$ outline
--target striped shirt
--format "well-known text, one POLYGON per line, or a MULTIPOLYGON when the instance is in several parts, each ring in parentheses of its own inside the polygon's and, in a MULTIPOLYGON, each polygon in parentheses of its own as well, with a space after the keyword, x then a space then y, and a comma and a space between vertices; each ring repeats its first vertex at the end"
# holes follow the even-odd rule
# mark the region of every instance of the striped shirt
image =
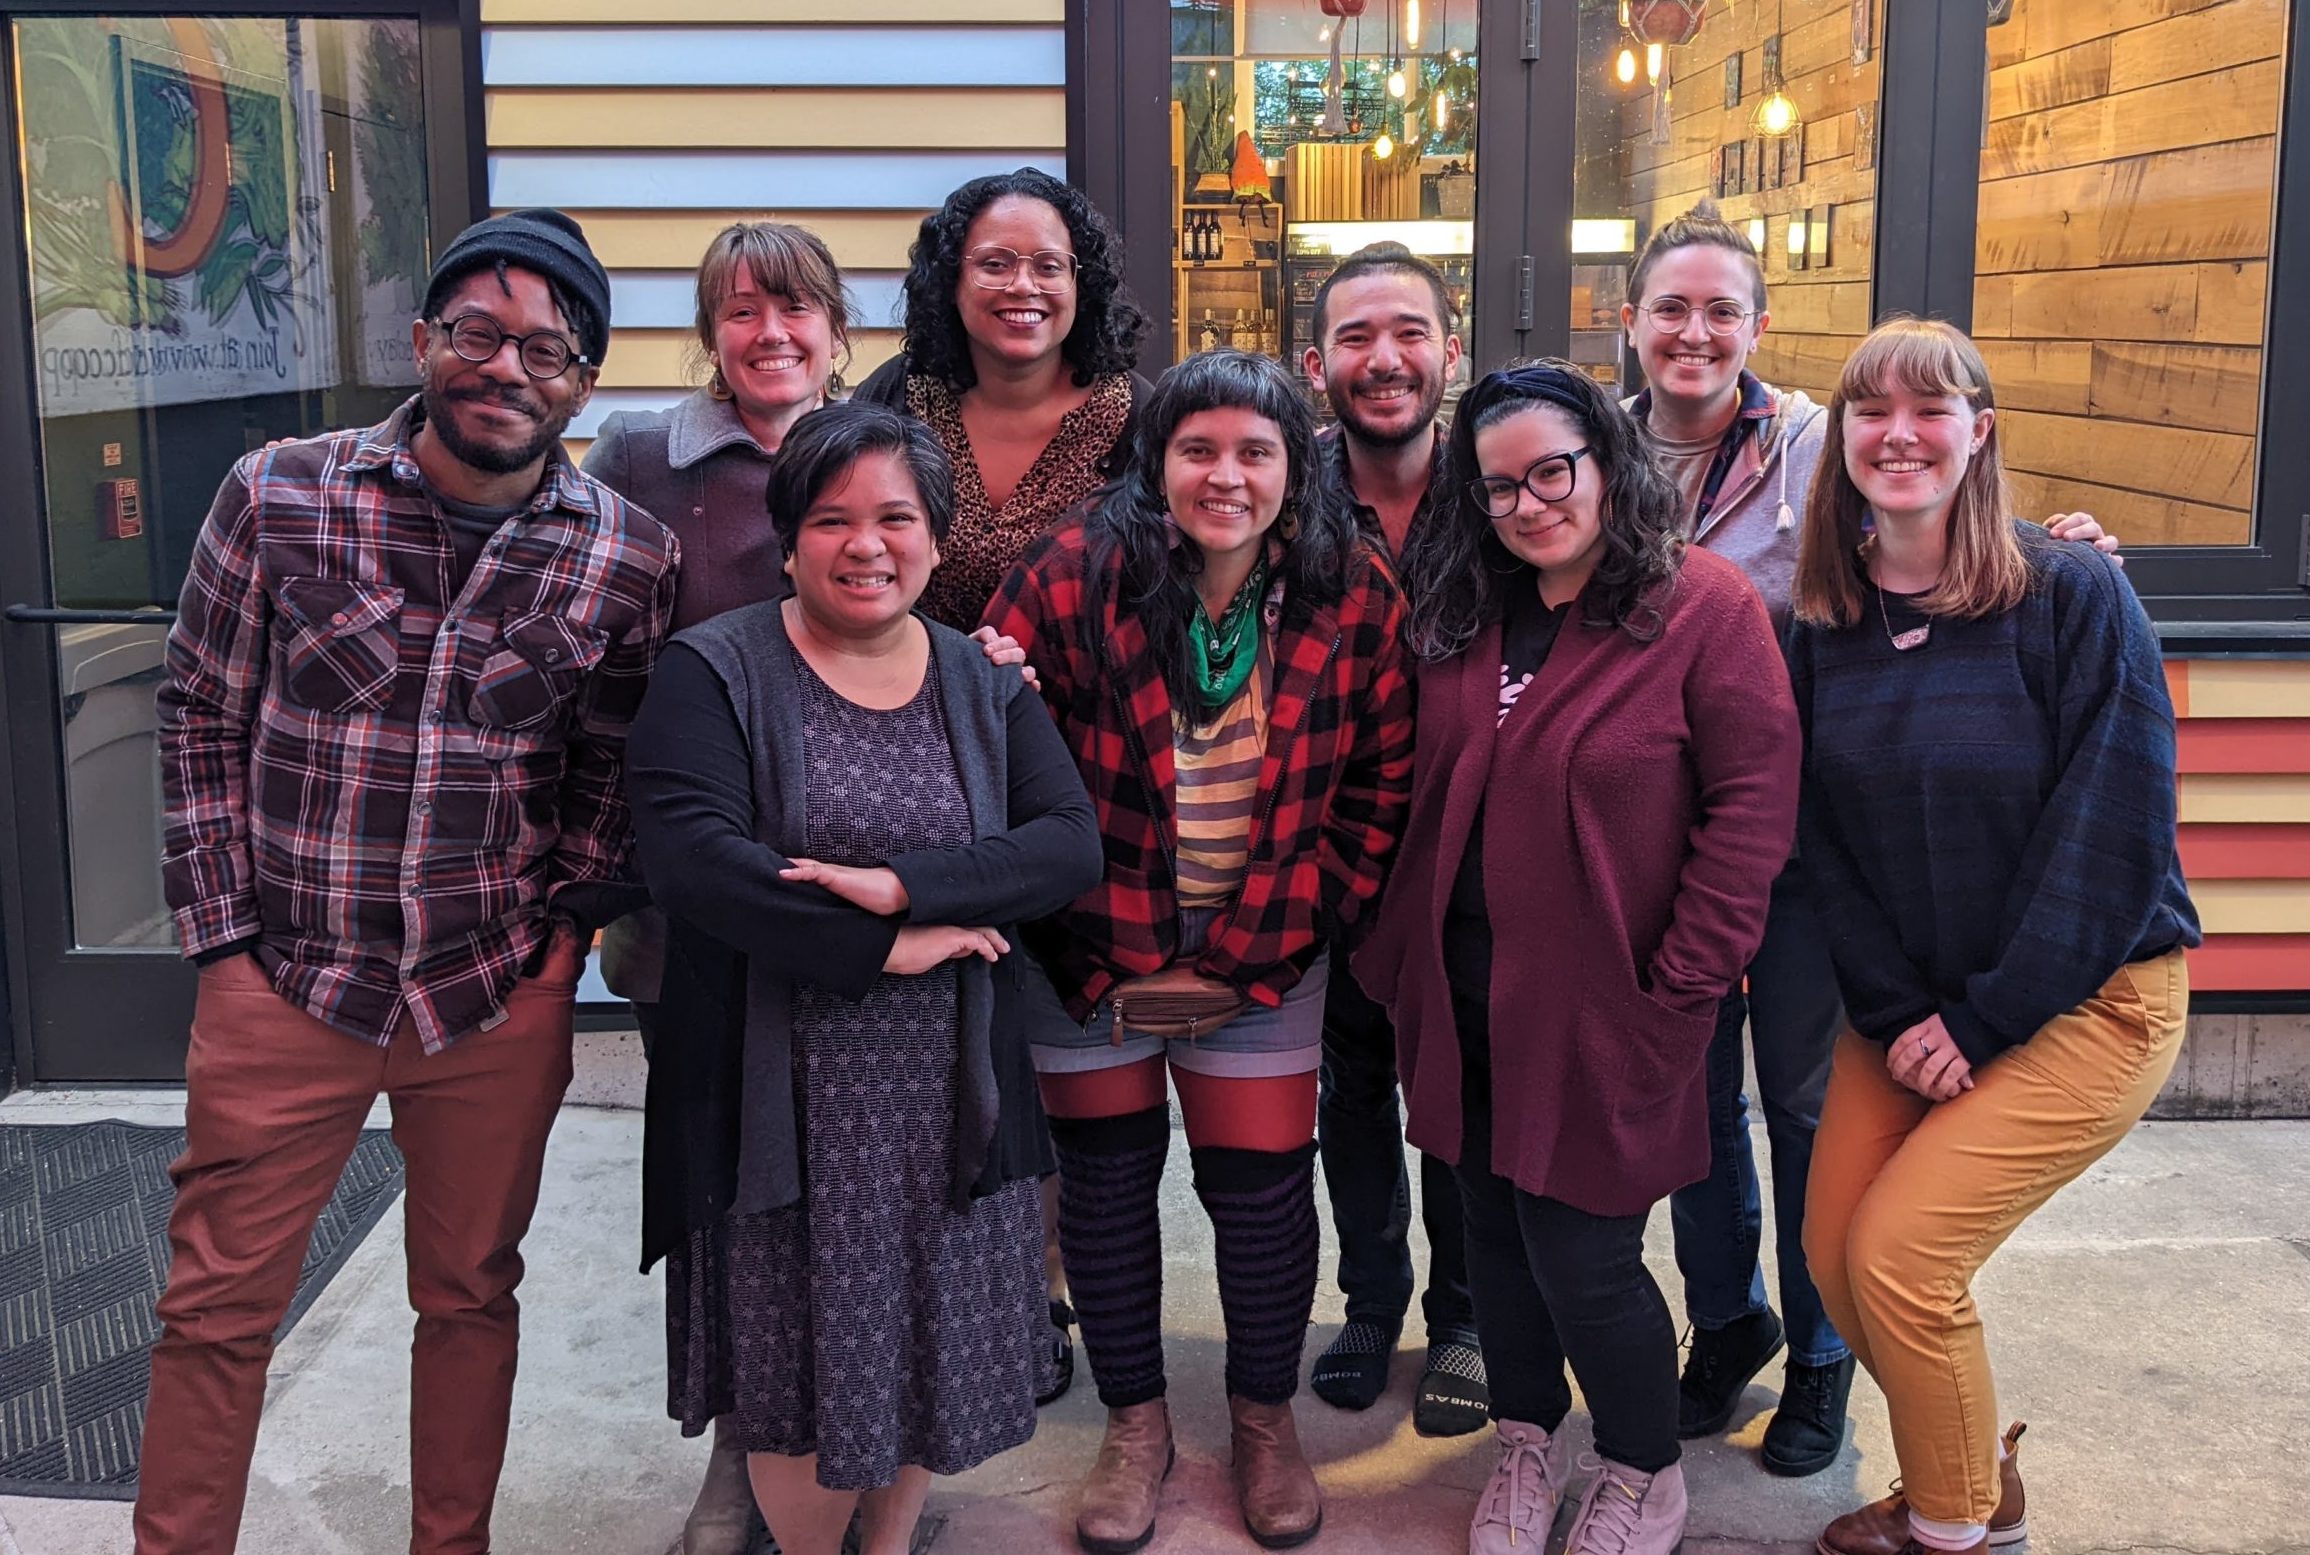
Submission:
POLYGON ((421 415, 413 398, 380 425, 252 453, 233 466, 196 541, 159 697, 166 891, 187 956, 252 940, 278 991, 325 1023, 383 1046, 406 1013, 428 1052, 498 1018, 519 972, 545 933, 549 903, 581 920, 626 870, 631 834, 622 783, 623 742, 669 622, 679 548, 667 530, 553 454, 534 498, 500 527, 462 576, 451 532, 426 492, 409 442, 421 415))
POLYGON ((1207 725, 1195 728, 1180 716, 1174 744, 1178 898, 1182 908, 1224 908, 1239 891, 1248 862, 1248 847, 1268 726, 1267 681, 1272 671, 1263 636, 1259 662, 1236 698, 1207 725))

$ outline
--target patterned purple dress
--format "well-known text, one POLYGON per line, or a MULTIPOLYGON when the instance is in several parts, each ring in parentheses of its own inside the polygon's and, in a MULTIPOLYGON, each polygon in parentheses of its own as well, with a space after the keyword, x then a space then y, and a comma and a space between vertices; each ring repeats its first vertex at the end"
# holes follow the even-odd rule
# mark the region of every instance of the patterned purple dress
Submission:
MULTIPOLYGON (((914 978, 884 974, 857 1005, 808 986, 794 991, 793 1024, 804 1190, 800 1203, 699 1231, 669 1259, 670 1408, 691 1435, 726 1413, 748 1451, 818 1455, 817 1482, 830 1489, 861 1490, 889 1484, 904 1465, 955 1474, 1027 1439, 1034 1431, 1037 1352, 1045 1305, 1039 1189, 1033 1179, 1012 1183, 959 1215, 948 1206, 957 1022, 956 976, 951 965, 914 978)), ((822 861, 867 866, 907 850, 968 844, 973 835, 937 696, 935 662, 921 692, 903 708, 878 712, 846 701, 800 663, 808 752, 806 854, 822 861)))

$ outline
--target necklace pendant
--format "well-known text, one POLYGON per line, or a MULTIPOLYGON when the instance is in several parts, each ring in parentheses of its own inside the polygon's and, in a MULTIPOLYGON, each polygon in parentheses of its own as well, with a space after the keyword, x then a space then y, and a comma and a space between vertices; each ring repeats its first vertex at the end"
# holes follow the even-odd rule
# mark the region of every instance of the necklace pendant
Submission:
POLYGON ((1895 650, 1905 652, 1916 648, 1926 643, 1930 635, 1931 627, 1930 622, 1895 634, 1890 634, 1890 641, 1895 650))

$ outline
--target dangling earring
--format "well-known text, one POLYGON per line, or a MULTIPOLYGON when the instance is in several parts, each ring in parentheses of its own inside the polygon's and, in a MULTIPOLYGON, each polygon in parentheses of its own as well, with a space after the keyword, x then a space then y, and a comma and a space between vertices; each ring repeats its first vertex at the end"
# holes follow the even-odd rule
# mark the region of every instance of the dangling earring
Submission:
POLYGON ((734 397, 723 375, 721 368, 717 360, 707 387, 710 397, 719 401, 731 401, 734 397))

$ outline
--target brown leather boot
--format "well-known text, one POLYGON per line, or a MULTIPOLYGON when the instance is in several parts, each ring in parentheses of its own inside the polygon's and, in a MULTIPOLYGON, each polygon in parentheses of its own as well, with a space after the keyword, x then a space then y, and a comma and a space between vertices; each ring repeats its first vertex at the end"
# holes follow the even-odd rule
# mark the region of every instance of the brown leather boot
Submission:
POLYGON ((1129 1555, 1145 1546, 1153 1536, 1160 1487, 1173 1467, 1175 1448, 1165 1400, 1159 1398, 1142 1404, 1110 1409, 1101 1448, 1084 1483, 1076 1530, 1078 1544, 1093 1555, 1129 1555))
MULTIPOLYGON (((1912 1543, 1908 1503, 1897 1482, 1891 1494, 1834 1520, 1816 1542, 1819 1555, 1899 1555, 1912 1543)), ((2008 1429, 2003 1438, 2006 1451, 2000 1465, 2000 1496, 1998 1506, 1988 1525, 1987 1544, 1990 1549, 2003 1551, 2022 1544, 2027 1539, 2026 1498, 2018 1463, 2018 1444, 2027 1424, 2016 1421, 2008 1429)))
POLYGON ((744 1555, 753 1542, 755 1505, 747 1468, 747 1456, 727 1415, 714 1421, 712 1447, 703 1481, 683 1531, 679 1555, 744 1555))
POLYGON ((1231 1394, 1228 1400, 1232 1425, 1232 1474, 1246 1528, 1256 1542, 1267 1549, 1288 1549, 1307 1543, 1319 1531, 1324 1513, 1319 1488, 1298 1441, 1291 1403, 1259 1404, 1231 1394))

